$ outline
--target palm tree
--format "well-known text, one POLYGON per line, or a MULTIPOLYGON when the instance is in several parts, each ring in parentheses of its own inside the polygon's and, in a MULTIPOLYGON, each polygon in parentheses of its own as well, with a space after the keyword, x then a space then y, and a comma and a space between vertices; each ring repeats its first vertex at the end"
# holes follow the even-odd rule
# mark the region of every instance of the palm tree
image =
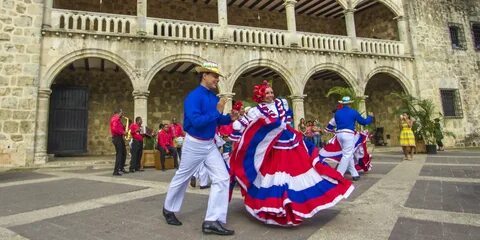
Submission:
POLYGON ((359 107, 360 101, 364 100, 363 98, 359 97, 357 97, 355 91, 350 87, 342 87, 337 86, 330 88, 326 95, 326 97, 330 97, 332 95, 338 95, 340 100, 343 96, 348 96, 354 101, 351 105, 352 108, 358 111, 359 109, 359 107))

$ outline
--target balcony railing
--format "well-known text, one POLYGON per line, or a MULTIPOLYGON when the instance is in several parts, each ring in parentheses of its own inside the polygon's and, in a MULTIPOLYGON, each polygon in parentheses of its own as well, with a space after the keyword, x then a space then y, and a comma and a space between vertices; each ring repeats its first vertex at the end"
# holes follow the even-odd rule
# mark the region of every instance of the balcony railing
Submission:
MULTIPOLYGON (((207 41, 220 41, 223 37, 236 44, 243 45, 277 47, 288 47, 290 43, 290 32, 283 30, 258 28, 243 26, 228 25, 226 32, 217 24, 176 20, 169 19, 147 18, 146 25, 146 36, 170 39, 192 40, 207 41)), ((137 27, 138 21, 137 16, 124 15, 54 9, 52 11, 52 29, 60 30, 109 34, 136 35, 139 28, 137 27)), ((404 46, 403 42, 386 40, 362 38, 357 38, 357 47, 353 46, 352 40, 346 36, 342 36, 301 32, 297 32, 297 36, 299 40, 300 47, 304 49, 339 52, 349 52, 356 48, 362 53, 369 54, 395 56, 400 56, 404 55, 404 46)))
POLYGON ((137 21, 135 16, 111 14, 90 12, 74 11, 55 9, 52 13, 52 24, 54 29, 82 31, 104 33, 127 34, 136 33, 136 29, 137 21))
POLYGON ((239 26, 229 25, 228 33, 234 39, 232 39, 234 43, 250 45, 254 45, 273 46, 281 47, 286 46, 286 37, 289 31, 269 29, 257 28, 243 26, 239 26))
POLYGON ((175 20, 168 19, 148 18, 147 21, 147 33, 151 35, 156 36, 167 38, 185 39, 192 40, 206 40, 210 41, 214 40, 218 31, 219 25, 217 24, 206 23, 175 20))
POLYGON ((358 38, 359 50, 364 53, 384 55, 396 55, 394 56, 403 55, 404 53, 404 46, 402 42, 385 40, 373 39, 358 38))
POLYGON ((301 42, 301 47, 303 48, 319 50, 332 51, 339 51, 344 52, 350 49, 350 38, 343 36, 327 35, 323 34, 305 33, 299 33, 301 42))

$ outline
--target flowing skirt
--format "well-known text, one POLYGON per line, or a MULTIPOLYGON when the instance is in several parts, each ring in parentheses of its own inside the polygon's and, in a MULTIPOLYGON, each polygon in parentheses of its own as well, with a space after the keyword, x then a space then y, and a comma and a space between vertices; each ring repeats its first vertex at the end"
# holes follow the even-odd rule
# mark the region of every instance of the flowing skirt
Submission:
POLYGON ((318 150, 312 143, 302 141, 302 134, 279 120, 260 118, 248 126, 232 153, 230 161, 232 172, 240 186, 246 209, 253 216, 264 223, 285 226, 294 226, 300 224, 304 218, 310 218, 321 210, 331 207, 341 200, 349 196, 354 188, 351 182, 345 179, 334 169, 319 159, 318 150))
MULTIPOLYGON (((366 172, 370 171, 372 167, 371 162, 372 158, 371 154, 369 154, 366 143, 368 139, 368 132, 355 132, 355 138, 354 157, 355 167, 358 172, 366 172)), ((327 144, 321 149, 319 154, 322 161, 328 160, 332 160, 336 162, 340 162, 342 155, 342 150, 339 142, 335 136, 329 140, 327 144)))

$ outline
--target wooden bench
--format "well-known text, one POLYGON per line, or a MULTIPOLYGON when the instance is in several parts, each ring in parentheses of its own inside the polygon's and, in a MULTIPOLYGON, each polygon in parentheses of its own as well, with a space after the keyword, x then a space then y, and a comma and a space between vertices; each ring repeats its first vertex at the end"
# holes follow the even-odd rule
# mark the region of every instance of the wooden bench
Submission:
MULTIPOLYGON (((143 152, 141 162, 141 167, 142 169, 146 167, 155 167, 156 170, 161 170, 160 156, 160 152, 157 150, 143 150, 143 152)), ((173 169, 174 167, 174 161, 172 156, 168 155, 167 155, 165 159, 165 169, 173 169)))

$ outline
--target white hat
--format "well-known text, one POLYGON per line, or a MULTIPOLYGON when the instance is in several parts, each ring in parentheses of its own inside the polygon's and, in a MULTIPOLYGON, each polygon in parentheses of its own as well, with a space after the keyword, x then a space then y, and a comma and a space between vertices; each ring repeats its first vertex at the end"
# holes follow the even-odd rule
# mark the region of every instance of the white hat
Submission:
POLYGON ((342 97, 342 100, 338 101, 340 104, 349 104, 354 102, 349 96, 346 96, 342 97))
POLYGON ((218 66, 218 64, 213 62, 205 62, 200 66, 195 67, 195 70, 199 73, 209 72, 210 73, 215 73, 223 77, 223 76, 220 72, 218 66))

